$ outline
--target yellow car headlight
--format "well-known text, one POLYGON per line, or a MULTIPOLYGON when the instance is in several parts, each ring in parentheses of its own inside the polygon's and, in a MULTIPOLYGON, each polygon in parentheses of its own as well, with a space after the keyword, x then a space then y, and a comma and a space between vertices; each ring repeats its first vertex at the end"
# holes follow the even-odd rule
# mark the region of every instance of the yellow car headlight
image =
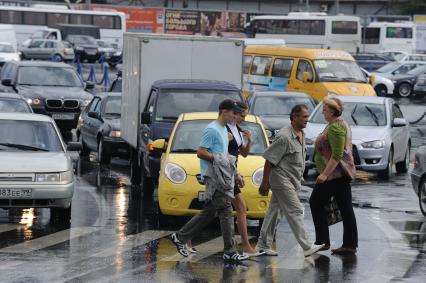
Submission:
POLYGON ((167 164, 165 167, 164 172, 168 179, 172 182, 177 184, 181 184, 184 183, 187 177, 187 175, 184 169, 178 165, 173 163, 167 163, 167 164))
POLYGON ((263 174, 264 168, 262 167, 258 169, 253 173, 252 177, 252 181, 254 185, 259 186, 261 185, 263 178, 263 174))

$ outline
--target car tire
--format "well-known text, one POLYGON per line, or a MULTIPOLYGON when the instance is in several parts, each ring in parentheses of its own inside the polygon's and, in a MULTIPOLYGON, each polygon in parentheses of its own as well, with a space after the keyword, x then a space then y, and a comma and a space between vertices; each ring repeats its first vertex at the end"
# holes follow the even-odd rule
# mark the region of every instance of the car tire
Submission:
POLYGON ((387 168, 378 172, 378 177, 381 179, 387 180, 392 176, 393 170, 393 150, 392 147, 389 153, 389 156, 388 161, 387 168))
POLYGON ((63 62, 63 57, 59 54, 54 54, 53 56, 54 62, 63 62))
POLYGON ((50 208, 50 222, 52 223, 56 223, 69 224, 71 219, 71 214, 72 204, 69 204, 71 205, 67 208, 60 208, 56 207, 54 208, 50 208))
POLYGON ((409 143, 407 146, 407 149, 405 155, 404 160, 395 164, 396 172, 399 173, 407 173, 408 171, 410 156, 410 152, 411 148, 409 143))
POLYGON ((103 137, 100 137, 98 140, 97 154, 98 162, 103 165, 107 165, 110 164, 111 158, 111 152, 110 148, 106 145, 105 145, 103 137))
POLYGON ((397 88, 397 92, 400 97, 410 97, 412 93, 412 85, 406 82, 402 82, 397 88))
POLYGON ((377 85, 374 89, 376 93, 376 95, 382 97, 386 97, 387 95, 387 87, 385 85, 381 84, 379 85, 377 85))
POLYGON ((419 191, 418 195, 419 199, 419 206, 421 211, 424 216, 426 216, 426 176, 424 176, 421 181, 419 187, 419 191))
POLYGON ((83 139, 81 132, 79 135, 78 133, 78 140, 82 145, 82 150, 80 152, 80 156, 85 157, 89 156, 91 151, 90 150, 84 142, 83 139))

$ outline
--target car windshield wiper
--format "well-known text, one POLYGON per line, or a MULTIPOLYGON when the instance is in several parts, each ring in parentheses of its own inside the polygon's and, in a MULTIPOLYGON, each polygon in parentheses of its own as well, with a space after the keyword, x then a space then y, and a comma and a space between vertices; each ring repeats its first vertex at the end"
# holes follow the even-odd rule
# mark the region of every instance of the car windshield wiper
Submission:
POLYGON ((162 120, 177 120, 178 118, 179 117, 171 116, 164 116, 162 117, 158 117, 162 120))
POLYGON ((338 82, 342 81, 342 79, 338 77, 334 76, 320 76, 320 80, 323 81, 327 81, 327 80, 331 81, 335 81, 338 82))
POLYGON ((365 81, 360 80, 353 78, 349 77, 345 77, 340 79, 343 81, 348 82, 366 83, 365 82, 365 81))
POLYGON ((117 116, 121 116, 121 113, 104 113, 104 115, 117 116))
POLYGON ((375 122, 378 127, 379 125, 379 123, 377 115, 367 106, 365 104, 365 107, 370 114, 372 115, 375 122))
POLYGON ((21 144, 5 143, 0 143, 0 145, 10 147, 16 148, 24 150, 41 151, 43 151, 48 152, 49 150, 41 148, 25 145, 21 144))
POLYGON ((355 124, 356 125, 358 125, 357 120, 354 115, 354 114, 356 110, 358 105, 355 105, 355 106, 351 113, 351 117, 355 124))
POLYGON ((184 153, 192 153, 197 151, 194 149, 174 149, 176 150, 172 150, 171 152, 184 153))

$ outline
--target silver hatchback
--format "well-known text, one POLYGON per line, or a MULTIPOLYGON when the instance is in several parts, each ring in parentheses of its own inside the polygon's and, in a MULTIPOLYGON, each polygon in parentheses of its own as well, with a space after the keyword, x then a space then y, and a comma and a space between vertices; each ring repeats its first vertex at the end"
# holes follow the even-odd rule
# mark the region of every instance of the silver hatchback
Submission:
MULTIPOLYGON (((409 126, 403 115, 397 103, 392 98, 378 97, 352 96, 338 96, 344 104, 344 110, 342 115, 351 127, 352 133, 353 152, 355 163, 357 168, 365 171, 377 172, 380 178, 388 178, 392 175, 394 165, 398 173, 404 173, 408 171, 411 141, 409 126)), ((314 163, 313 159, 314 151, 314 142, 316 138, 323 130, 327 124, 323 116, 322 111, 323 104, 320 102, 310 116, 308 125, 306 129, 307 155, 307 168, 314 168, 314 163)))

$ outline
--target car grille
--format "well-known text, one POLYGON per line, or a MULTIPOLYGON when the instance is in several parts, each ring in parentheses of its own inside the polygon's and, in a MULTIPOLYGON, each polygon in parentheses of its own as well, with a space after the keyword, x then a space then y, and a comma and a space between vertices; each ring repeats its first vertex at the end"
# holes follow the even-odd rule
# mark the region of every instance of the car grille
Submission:
POLYGON ((355 145, 353 145, 353 156, 355 165, 359 165, 361 164, 360 159, 358 152, 358 151, 355 145))
POLYGON ((32 174, 0 174, 0 182, 33 182, 34 180, 34 175, 32 174))
POLYGON ((79 100, 69 99, 64 100, 56 99, 47 99, 46 102, 46 104, 48 108, 57 109, 63 108, 66 109, 76 109, 78 108, 80 104, 79 100))

